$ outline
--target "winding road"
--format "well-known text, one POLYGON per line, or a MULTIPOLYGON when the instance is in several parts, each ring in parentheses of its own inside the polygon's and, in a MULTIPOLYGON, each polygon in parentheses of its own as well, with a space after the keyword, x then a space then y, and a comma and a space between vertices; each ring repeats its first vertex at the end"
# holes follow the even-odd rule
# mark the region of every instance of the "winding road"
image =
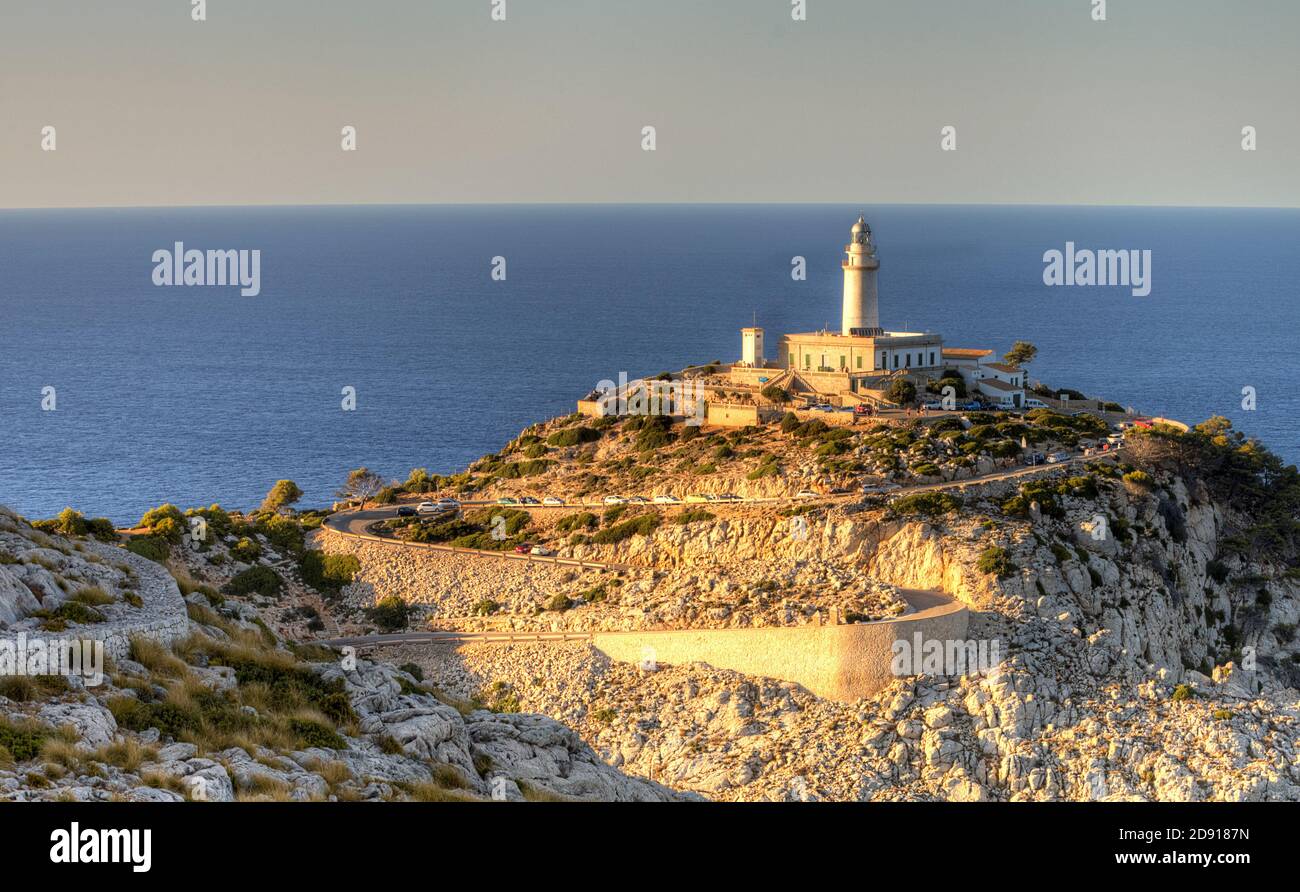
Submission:
MULTIPOLYGON (((478 632, 458 631, 415 631, 313 640, 325 646, 366 648, 425 643, 461 644, 470 642, 497 643, 593 641, 597 635, 645 635, 645 630, 633 631, 549 631, 527 632, 501 631, 478 632)), ((326 518, 324 524, 337 533, 394 546, 448 552, 464 555, 614 571, 648 570, 653 568, 568 558, 456 547, 437 543, 416 543, 368 533, 369 524, 397 516, 397 507, 389 507, 335 514, 326 518)), ((890 494, 896 496, 919 492, 965 488, 1015 478, 1063 470, 1087 459, 1118 456, 1118 450, 1097 455, 1077 455, 1064 462, 1006 469, 971 478, 903 487, 890 494)), ((900 593, 913 610, 905 615, 909 621, 940 616, 967 609, 959 602, 943 592, 900 588, 900 593)), ((860 494, 850 493, 816 499, 782 498, 754 499, 707 503, 711 508, 753 504, 808 503, 822 501, 842 502, 861 498, 860 494)), ((520 505, 503 507, 526 509, 570 510, 587 505, 567 504, 563 506, 520 505)), ((492 501, 465 501, 461 506, 474 507, 496 506, 492 501)), ((738 629, 716 629, 712 632, 742 631, 738 629)), ((682 506, 678 505, 652 505, 659 508, 682 506)), ((875 622, 896 622, 900 617, 875 622)))

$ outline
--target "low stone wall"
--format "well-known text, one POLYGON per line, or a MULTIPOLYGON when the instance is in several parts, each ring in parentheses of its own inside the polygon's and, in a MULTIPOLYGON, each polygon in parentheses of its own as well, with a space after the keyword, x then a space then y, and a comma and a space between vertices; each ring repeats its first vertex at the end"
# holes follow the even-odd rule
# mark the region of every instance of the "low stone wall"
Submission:
POLYGON ((955 603, 895 619, 861 624, 739 629, 593 633, 593 645, 611 659, 641 664, 647 660, 671 664, 700 662, 750 675, 769 677, 795 682, 820 697, 845 702, 855 701, 884 689, 895 678, 891 670, 895 640, 912 641, 918 632, 924 640, 964 640, 970 615, 965 607, 955 603))
MULTIPOLYGON (((21 631, 29 642, 39 638, 46 641, 62 640, 103 641, 105 655, 112 659, 123 659, 129 656, 131 637, 149 638, 165 645, 189 634, 189 619, 184 599, 172 575, 161 565, 120 548, 88 541, 84 547, 106 560, 131 565, 138 581, 133 590, 141 597, 142 606, 133 610, 129 617, 101 623, 73 625, 61 632, 21 631)), ((20 631, 0 630, 0 639, 17 642, 20 631)))
POLYGON ((736 427, 756 425, 760 423, 759 409, 756 405, 728 404, 708 402, 705 423, 709 425, 736 427))

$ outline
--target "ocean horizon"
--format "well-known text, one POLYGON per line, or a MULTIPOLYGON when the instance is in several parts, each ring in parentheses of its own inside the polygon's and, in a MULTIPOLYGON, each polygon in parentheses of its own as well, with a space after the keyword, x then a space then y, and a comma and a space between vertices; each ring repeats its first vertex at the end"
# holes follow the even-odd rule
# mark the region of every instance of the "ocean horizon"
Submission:
POLYGON ((1300 404, 1283 363, 1300 320, 1292 292, 1300 274, 1300 211, 1291 209, 921 205, 346 205, 0 211, 0 419, 0 502, 34 519, 69 506, 125 525, 159 502, 251 508, 280 477, 302 486, 305 505, 328 505, 350 469, 361 465, 400 480, 415 466, 447 474, 500 447, 530 423, 567 412, 598 382, 739 357, 741 326, 765 327, 770 359, 781 333, 838 327, 841 293, 840 257, 852 222, 865 210, 879 248, 880 321, 888 329, 940 332, 947 346, 1006 350, 1018 339, 1039 346, 1030 377, 1191 423, 1221 414, 1293 463, 1300 457, 1296 420, 1300 404), (1043 253, 1071 243, 1082 248, 1151 251, 1151 294, 1139 298, 1123 287, 1049 287, 1043 283, 1043 253), (247 298, 231 287, 157 287, 152 256, 178 242, 187 248, 260 252, 260 294, 247 298), (791 259, 806 257, 807 280, 791 279, 791 259), (356 412, 340 410, 345 387, 356 388, 356 412), (494 257, 505 257, 505 281, 492 279, 494 257), (1243 410, 1243 388, 1254 388, 1258 408, 1243 410), (44 387, 57 398, 55 411, 42 410, 44 387))

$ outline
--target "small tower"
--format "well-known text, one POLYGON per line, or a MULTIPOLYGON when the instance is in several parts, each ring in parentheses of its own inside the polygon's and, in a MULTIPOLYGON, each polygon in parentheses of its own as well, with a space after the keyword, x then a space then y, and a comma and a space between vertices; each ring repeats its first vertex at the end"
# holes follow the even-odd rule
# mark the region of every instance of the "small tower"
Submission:
POLYGON ((764 329, 760 327, 747 327, 742 329, 742 364, 751 367, 761 367, 765 364, 764 353, 764 329))
POLYGON ((865 221, 862 214, 851 230, 851 242, 845 247, 846 259, 842 262, 843 276, 843 294, 842 335, 878 335, 883 333, 879 325, 877 283, 876 276, 879 265, 869 225, 865 221))

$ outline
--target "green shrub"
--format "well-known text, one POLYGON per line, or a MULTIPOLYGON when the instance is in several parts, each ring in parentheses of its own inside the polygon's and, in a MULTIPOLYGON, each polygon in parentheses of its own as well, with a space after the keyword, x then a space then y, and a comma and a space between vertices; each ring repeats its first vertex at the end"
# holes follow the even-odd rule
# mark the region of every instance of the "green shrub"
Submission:
POLYGON ((231 579, 222 589, 224 593, 238 596, 255 593, 270 597, 275 597, 280 593, 283 587, 283 581, 275 571, 268 567, 260 565, 255 565, 241 572, 231 579))
POLYGON ((403 600, 396 596, 388 596, 379 601, 375 606, 366 610, 367 617, 385 632, 394 632, 405 628, 409 620, 409 605, 403 600))
POLYGON ((52 610, 44 610, 33 612, 34 616, 50 620, 50 624, 46 626, 47 630, 57 631, 62 629, 69 622, 85 624, 103 623, 106 619, 102 613, 76 600, 67 600, 52 610))
POLYGON ((15 761, 20 762, 32 759, 39 755, 44 743, 54 735, 53 729, 29 719, 15 720, 7 716, 0 716, 0 750, 7 751, 15 761))
POLYGON ((252 563, 258 559, 262 554, 262 550, 259 544, 254 540, 248 537, 241 537, 235 545, 230 548, 231 555, 237 560, 246 563, 252 563))
POLYGON ((292 718, 289 721, 289 728, 299 739, 301 748, 317 747, 338 750, 347 749, 347 743, 337 732, 322 723, 308 719, 292 718))
POLYGON ((977 561, 976 568, 982 572, 989 574, 994 574, 1003 579, 1013 574, 1017 568, 1011 560, 1006 549, 996 546, 990 546, 982 551, 977 561))
POLYGON ((578 426, 557 431, 549 435, 546 442, 551 446, 562 447, 572 446, 595 441, 600 439, 601 435, 600 431, 584 426, 578 426))
POLYGON ((703 509, 696 509, 694 510, 687 510, 675 516, 674 521, 676 524, 685 525, 698 522, 715 520, 715 515, 708 511, 703 509))
POLYGON ((889 509, 891 513, 897 516, 919 515, 926 516, 942 516, 958 509, 962 504, 959 498, 949 493, 940 491, 929 491, 902 496, 890 504, 889 509))
POLYGON ((563 612, 573 607, 573 601, 563 593, 559 593, 550 598, 546 603, 544 609, 549 611, 558 612, 563 612))
POLYGON ((297 554, 303 550, 305 541, 302 525, 293 518, 272 514, 259 515, 255 525, 255 530, 268 540, 277 550, 297 554))
POLYGON ((173 544, 178 544, 185 533, 189 528, 185 517, 178 507, 170 503, 166 503, 146 512, 142 517, 138 526, 149 529, 154 535, 162 538, 173 544))
POLYGON ((1142 489, 1148 490, 1152 489, 1154 485, 1154 481, 1151 475, 1141 470, 1135 470, 1128 473, 1124 474, 1122 479, 1126 483, 1142 489))
POLYGON ((304 581, 309 585, 319 590, 336 593, 352 582, 360 568, 359 558, 351 554, 326 554, 320 551, 310 550, 303 553, 300 566, 304 581))
POLYGON ((660 524, 659 516, 647 514, 623 522, 599 531, 591 537, 591 541, 596 544, 615 544, 637 535, 647 536, 660 524))
POLYGON ((599 524, 596 515, 591 512, 581 512, 567 515, 559 519, 555 525, 557 532, 565 534, 581 529, 593 529, 599 524))
POLYGON ((164 539, 153 536, 135 536, 128 540, 125 547, 128 551, 150 560, 160 563, 166 562, 170 555, 170 544, 164 539))

